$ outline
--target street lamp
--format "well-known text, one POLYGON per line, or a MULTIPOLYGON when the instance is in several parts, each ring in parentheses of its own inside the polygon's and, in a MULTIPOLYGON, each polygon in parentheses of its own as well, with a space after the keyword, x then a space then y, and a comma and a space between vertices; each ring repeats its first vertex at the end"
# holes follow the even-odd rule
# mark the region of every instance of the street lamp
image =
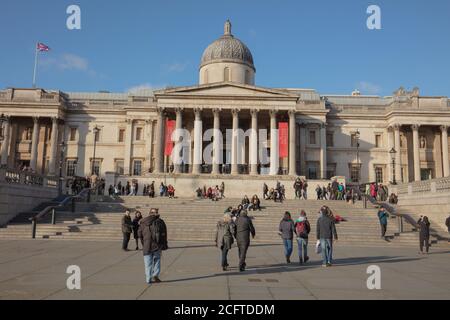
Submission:
POLYGON ((64 156, 66 148, 66 145, 64 141, 62 141, 62 142, 60 145, 60 152, 59 171, 59 183, 58 187, 59 195, 63 194, 62 193, 63 176, 62 172, 64 156))
POLYGON ((358 182, 358 189, 359 191, 360 181, 360 170, 361 172, 359 156, 360 140, 360 133, 358 128, 357 131, 355 133, 356 142, 357 154, 356 152, 357 161, 358 179, 357 184, 358 182))
POLYGON ((95 174, 95 170, 96 152, 96 148, 97 136, 100 130, 96 125, 93 130, 94 136, 94 142, 93 159, 92 164, 91 175, 93 175, 95 174))
POLYGON ((395 185, 397 184, 396 181, 395 162, 395 159, 397 151, 393 148, 389 151, 390 157, 391 155, 392 167, 392 184, 395 185))

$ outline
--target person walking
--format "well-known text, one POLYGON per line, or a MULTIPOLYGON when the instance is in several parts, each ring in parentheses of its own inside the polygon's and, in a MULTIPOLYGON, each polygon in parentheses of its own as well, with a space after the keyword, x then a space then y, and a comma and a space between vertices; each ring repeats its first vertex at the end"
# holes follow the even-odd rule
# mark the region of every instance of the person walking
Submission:
POLYGON ((167 228, 165 222, 161 219, 157 209, 152 208, 146 218, 142 219, 139 227, 138 234, 143 247, 143 251, 145 271, 146 281, 148 284, 161 282, 160 278, 159 278, 161 266, 161 256, 163 251, 168 249, 167 234, 167 228))
POLYGON ((290 212, 286 211, 283 218, 280 223, 279 226, 279 234, 281 237, 283 241, 284 249, 287 264, 291 263, 290 258, 292 254, 293 248, 293 244, 294 224, 290 212))
POLYGON ((384 207, 381 207, 378 212, 378 216, 381 228, 381 238, 385 238, 386 233, 387 229, 388 220, 389 215, 386 211, 384 207))
POLYGON ((316 230, 316 235, 317 239, 320 243, 322 250, 322 261, 323 259, 322 267, 328 267, 332 266, 333 240, 337 241, 338 239, 334 220, 331 216, 331 211, 325 208, 321 208, 320 215, 317 221, 316 230))
POLYGON ((142 215, 140 211, 136 211, 135 216, 135 217, 132 222, 133 226, 133 235, 135 240, 136 246, 136 251, 139 250, 139 238, 138 234, 139 224, 142 218, 142 215))
POLYGON ((267 184, 265 182, 263 185, 263 199, 266 200, 269 198, 268 191, 269 193, 269 189, 267 184))
POLYGON ((300 217, 296 221, 294 227, 297 238, 298 247, 299 263, 301 264, 306 263, 309 259, 307 252, 308 240, 311 229, 309 221, 307 219, 305 210, 301 210, 300 217))
POLYGON ((430 253, 429 252, 429 248, 430 230, 430 224, 429 220, 427 216, 421 216, 417 223, 419 227, 420 231, 419 237, 420 245, 420 254, 424 254, 423 248, 425 244, 426 254, 430 253))
POLYGON ((130 214, 130 210, 128 209, 127 209, 121 221, 123 237, 122 248, 124 251, 128 251, 128 245, 132 231, 133 225, 130 214))
POLYGON ((254 239, 255 235, 255 229, 251 220, 248 216, 246 210, 242 210, 239 216, 236 220, 236 239, 238 248, 239 258, 239 268, 240 272, 245 271, 246 265, 246 256, 248 249, 250 245, 250 233, 254 239))
POLYGON ((446 219, 445 224, 447 226, 449 234, 450 232, 450 216, 446 219))
POLYGON ((228 266, 229 266, 227 258, 229 250, 231 249, 234 242, 234 238, 236 234, 236 226, 232 219, 231 214, 228 213, 223 215, 223 220, 217 223, 216 238, 216 245, 221 251, 221 263, 223 271, 227 271, 228 266))

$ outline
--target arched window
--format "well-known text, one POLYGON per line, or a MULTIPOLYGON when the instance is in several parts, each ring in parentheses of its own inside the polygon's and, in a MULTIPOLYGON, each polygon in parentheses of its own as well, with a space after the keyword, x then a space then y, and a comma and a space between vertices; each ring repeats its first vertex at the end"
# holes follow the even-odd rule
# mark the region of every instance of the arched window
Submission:
POLYGON ((224 70, 224 79, 225 83, 226 81, 230 81, 230 69, 227 67, 225 67, 224 70))

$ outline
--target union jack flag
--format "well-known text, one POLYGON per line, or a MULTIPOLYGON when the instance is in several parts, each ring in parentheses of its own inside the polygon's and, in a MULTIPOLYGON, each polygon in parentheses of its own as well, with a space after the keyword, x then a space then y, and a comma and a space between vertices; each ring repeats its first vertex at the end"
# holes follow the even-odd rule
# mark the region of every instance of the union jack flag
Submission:
POLYGON ((37 50, 42 52, 46 52, 50 50, 50 48, 49 47, 42 43, 37 43, 37 50))

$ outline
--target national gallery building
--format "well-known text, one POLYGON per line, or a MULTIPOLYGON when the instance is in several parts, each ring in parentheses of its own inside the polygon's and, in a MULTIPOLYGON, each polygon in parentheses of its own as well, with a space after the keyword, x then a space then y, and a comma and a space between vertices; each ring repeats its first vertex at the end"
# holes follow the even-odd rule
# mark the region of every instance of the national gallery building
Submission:
POLYGON ((313 89, 260 87, 255 84, 256 67, 250 49, 232 34, 231 23, 226 21, 223 35, 205 49, 199 67, 199 85, 172 87, 154 91, 146 90, 130 93, 96 93, 52 91, 41 89, 8 88, 0 91, 0 113, 3 117, 1 132, 1 165, 12 168, 27 167, 41 174, 59 175, 60 165, 64 176, 88 176, 93 172, 101 176, 114 171, 118 177, 131 178, 159 177, 164 174, 173 177, 216 177, 237 176, 241 179, 262 176, 275 179, 286 177, 302 176, 312 180, 330 179, 335 176, 344 176, 348 182, 409 182, 450 176, 449 148, 450 104, 447 96, 421 96, 417 87, 410 91, 401 88, 388 97, 362 95, 356 90, 348 95, 322 95, 313 89), (167 133, 169 124, 173 129, 184 129, 190 132, 191 139, 188 146, 181 150, 182 164, 178 166, 167 152, 167 133), (253 129, 255 133, 246 137, 243 144, 234 139, 225 139, 226 130, 253 129), (223 143, 214 138, 204 141, 203 134, 208 129, 223 133, 223 143), (258 149, 262 139, 270 158, 269 163, 261 163, 258 149), (202 156, 204 149, 211 144, 214 162, 206 164, 202 156), (260 132, 267 132, 261 140, 260 132))

